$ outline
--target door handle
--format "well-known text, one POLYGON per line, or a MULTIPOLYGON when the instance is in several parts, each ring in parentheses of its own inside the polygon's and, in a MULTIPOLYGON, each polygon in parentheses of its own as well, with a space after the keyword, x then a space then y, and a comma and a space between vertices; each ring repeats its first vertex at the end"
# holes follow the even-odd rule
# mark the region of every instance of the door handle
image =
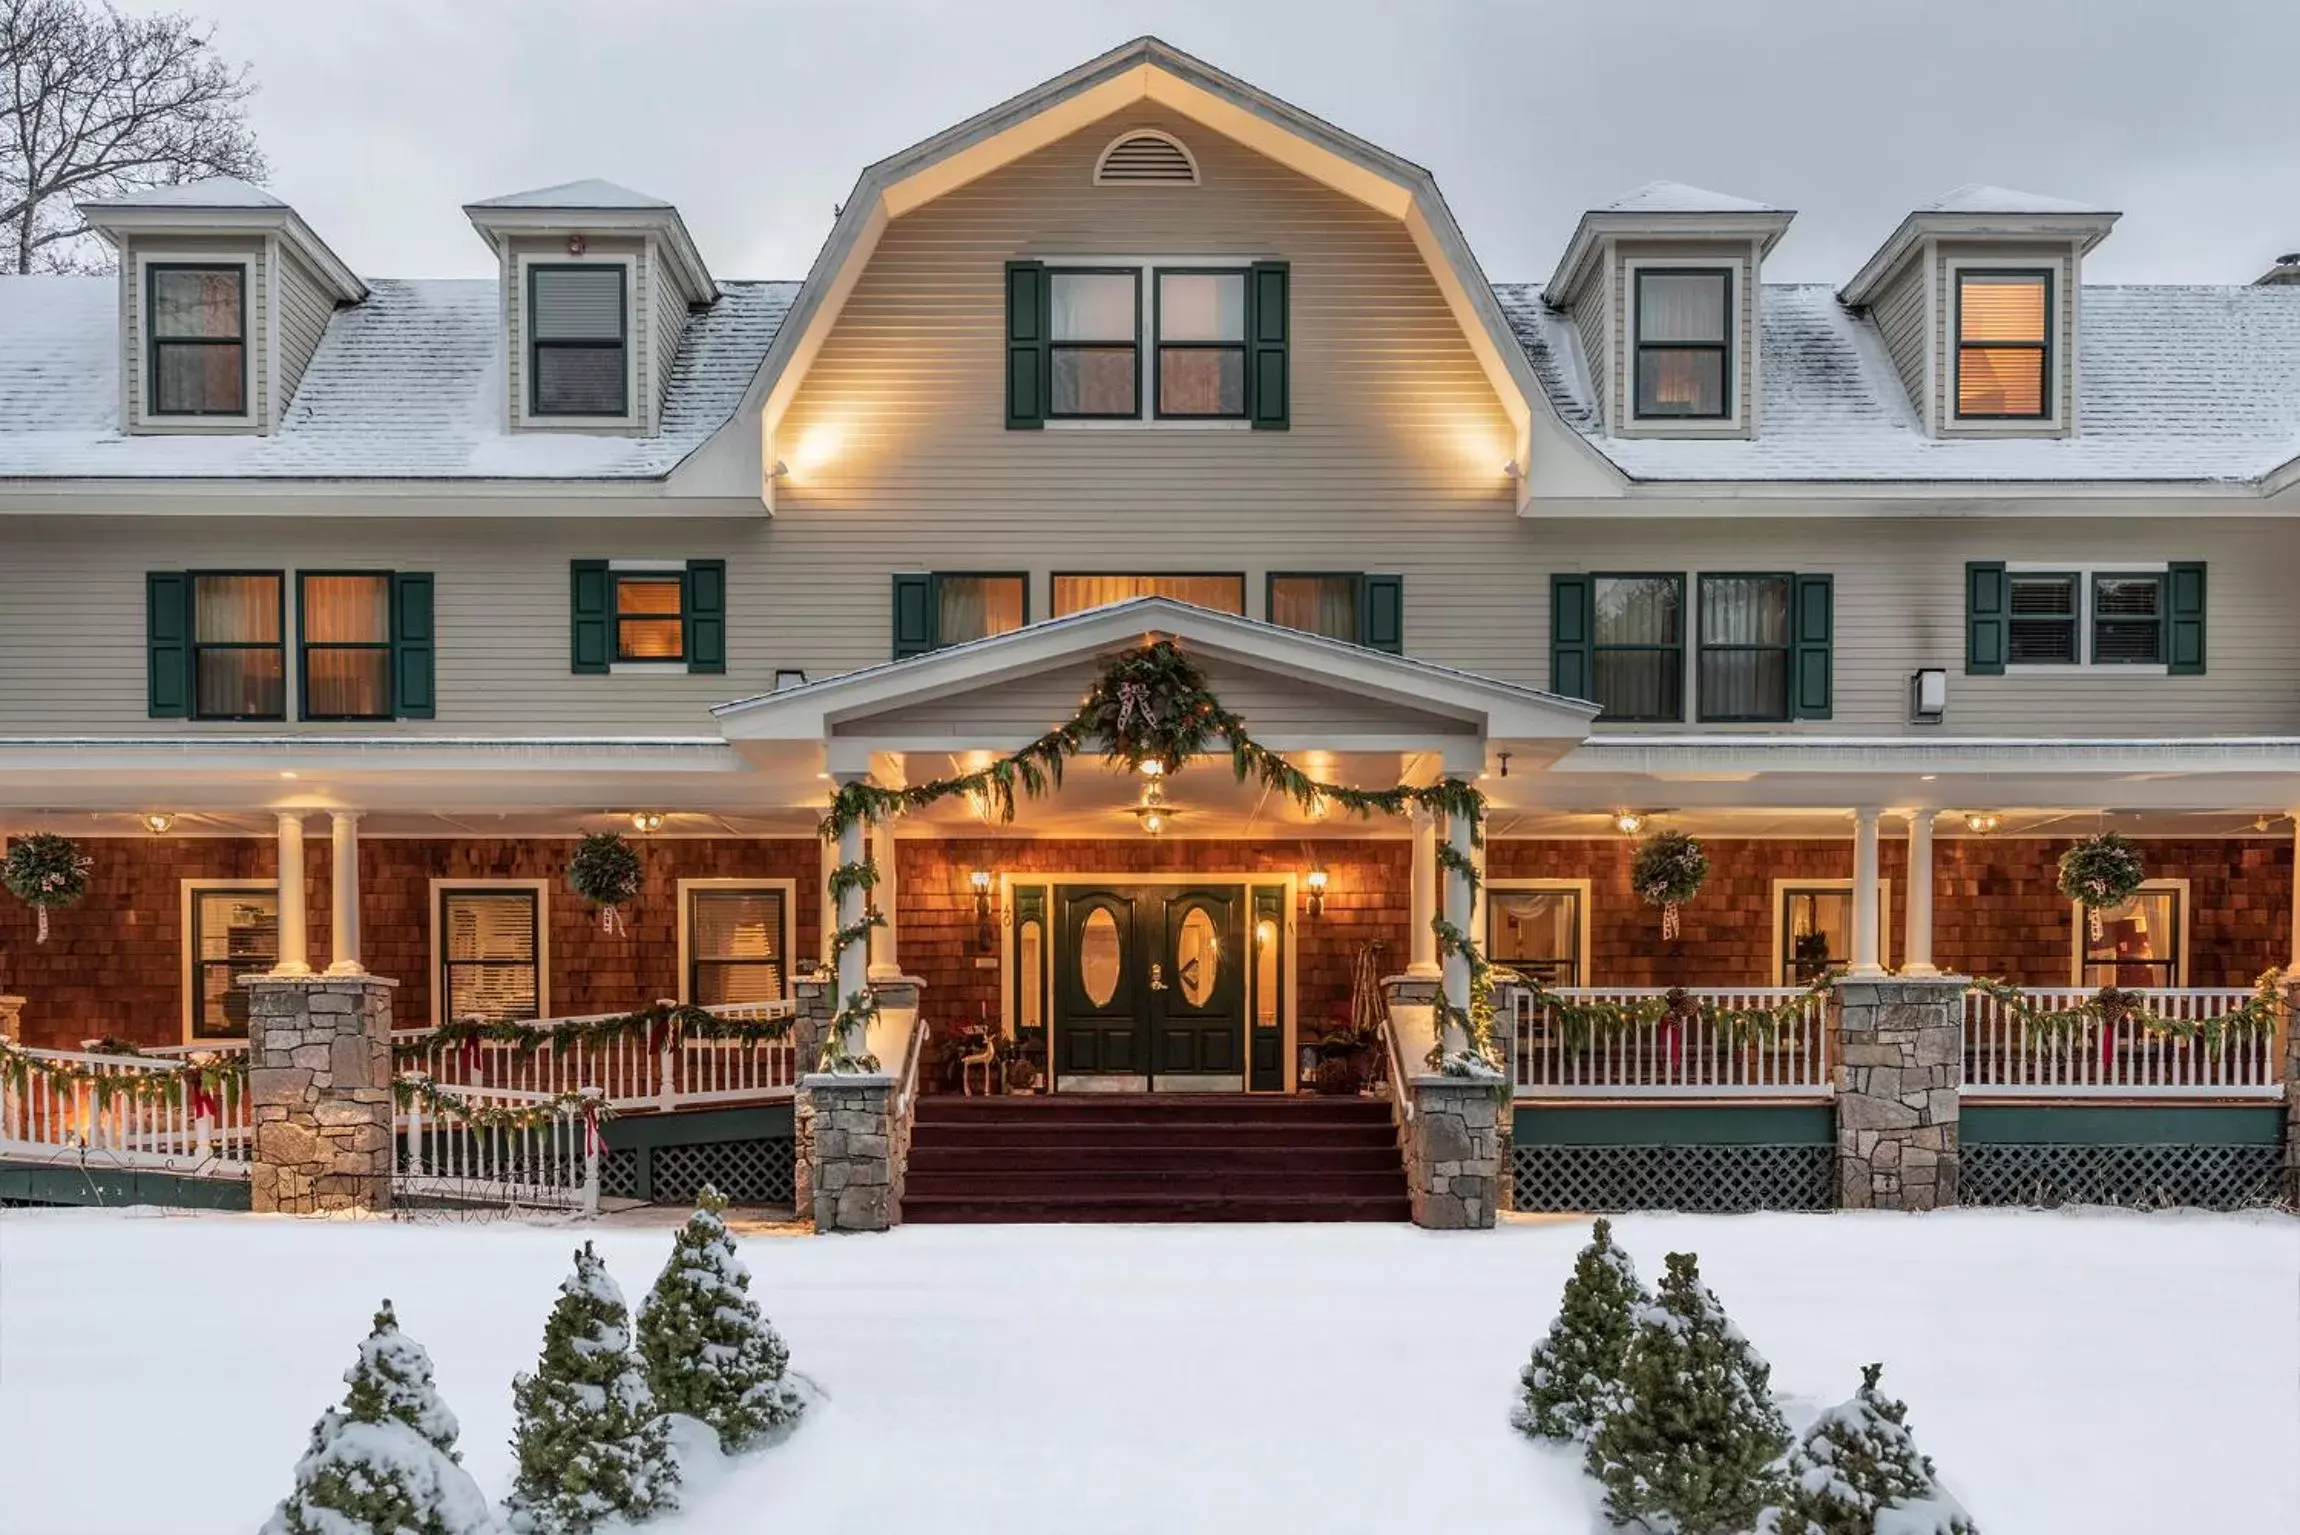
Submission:
POLYGON ((1163 991, 1168 989, 1163 978, 1163 968, 1161 964, 1153 962, 1150 967, 1149 978, 1149 988, 1153 991, 1163 991))

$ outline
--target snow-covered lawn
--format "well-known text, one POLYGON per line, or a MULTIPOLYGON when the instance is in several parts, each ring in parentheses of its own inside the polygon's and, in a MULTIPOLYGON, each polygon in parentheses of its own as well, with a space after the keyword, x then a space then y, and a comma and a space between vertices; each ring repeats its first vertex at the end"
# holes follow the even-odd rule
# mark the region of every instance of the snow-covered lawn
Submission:
MULTIPOLYGON (((1440 1235, 1392 1227, 914 1228, 876 1239, 745 1238, 755 1295, 825 1396, 793 1439, 698 1489, 661 1535, 751 1532, 1344 1532, 1479 1528, 1578 1535, 1605 1528, 1573 1458, 1522 1441, 1505 1425, 1518 1367, 1549 1319, 1586 1224, 1519 1221, 1492 1235, 1440 1235)), ((1882 1358, 1920 1443, 1989 1535, 2288 1535, 2300 1526, 2300 1223, 2282 1216, 1959 1213, 1936 1216, 1629 1217, 1617 1232, 1650 1277, 1668 1248, 1697 1249, 1705 1278, 1766 1355, 1795 1424, 1852 1392, 1862 1362, 1882 1358)), ((0 1216, 0 1530, 10 1535, 244 1535, 264 1518, 384 1295, 436 1361, 442 1394, 463 1421, 465 1461, 491 1496, 508 1485, 511 1374, 530 1364, 577 1231, 523 1226, 304 1222, 148 1213, 9 1212, 0 1216)), ((668 1229, 593 1232, 627 1294, 642 1294, 670 1249, 668 1229)))

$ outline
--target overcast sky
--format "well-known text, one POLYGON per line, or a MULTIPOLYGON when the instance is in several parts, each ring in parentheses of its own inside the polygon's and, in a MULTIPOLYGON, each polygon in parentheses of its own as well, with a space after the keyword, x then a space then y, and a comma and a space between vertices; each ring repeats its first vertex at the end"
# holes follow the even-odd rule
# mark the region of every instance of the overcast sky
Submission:
POLYGON ((2097 202, 2126 216, 2087 267, 2092 281, 2247 281, 2300 242, 2300 2, 2281 0, 1412 0, 532 0, 132 0, 213 18, 221 51, 250 64, 262 88, 252 113, 279 192, 361 273, 391 277, 487 273, 486 252, 457 210, 468 200, 591 175, 677 202, 715 272, 724 277, 802 277, 860 167, 1138 34, 1150 32, 1433 171, 1491 278, 1546 278, 1580 210, 1655 178, 1682 180, 1800 210, 1767 270, 1774 280, 1843 281, 1913 205, 1969 180, 2097 202))

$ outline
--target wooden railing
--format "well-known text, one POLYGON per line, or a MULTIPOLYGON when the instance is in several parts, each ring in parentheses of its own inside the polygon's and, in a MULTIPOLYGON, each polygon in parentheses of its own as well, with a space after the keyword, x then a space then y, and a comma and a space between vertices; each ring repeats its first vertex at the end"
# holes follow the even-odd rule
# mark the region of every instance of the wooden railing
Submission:
MULTIPOLYGON (((1832 1090, 1825 1004, 1816 997, 1769 1034, 1739 1039, 1703 1018, 1652 1021, 1576 1035, 1535 992, 1513 988, 1505 991, 1504 1033, 1511 1048, 1511 1074, 1516 1097, 1593 1099, 1826 1097, 1832 1090)), ((1800 988, 1686 988, 1690 999, 1722 1007, 1770 1009, 1807 994, 1800 988)), ((1571 988, 1551 994, 1565 1002, 1649 1002, 1667 995, 1663 988, 1571 988)))
MULTIPOLYGON (((601 1146, 595 1121, 570 1104, 539 1127, 497 1126, 469 1123, 454 1114, 426 1113, 420 1101, 400 1111, 394 1182, 395 1197, 428 1198, 520 1208, 597 1211, 601 1146)), ((441 1096, 479 1112, 491 1108, 522 1109, 553 1102, 553 1094, 512 1089, 441 1087, 441 1096)))
POLYGON ((35 1074, 20 1089, 0 1077, 0 1153, 21 1160, 97 1160, 109 1165, 244 1177, 251 1154, 251 1118, 242 1079, 230 1074, 195 1092, 188 1083, 165 1095, 157 1091, 162 1079, 183 1073, 183 1060, 58 1050, 26 1050, 35 1061, 73 1069, 97 1079, 55 1084, 35 1074), (122 1084, 118 1090, 107 1089, 108 1080, 122 1084))
MULTIPOLYGON (((2275 1028, 2229 1032, 2214 1039, 2151 1031, 2136 1019, 2124 1018, 2111 1027, 2092 1017, 2047 1030, 2026 1028, 2013 1009, 1983 992, 1966 994, 1964 1018, 1964 1095, 1968 1098, 2280 1098, 2279 1039, 2275 1028)), ((2146 1011, 2169 1020, 2201 1024, 2239 1011, 2254 993, 2242 988, 2142 989, 2131 993, 2146 1011)), ((2075 1009, 2099 994, 2087 988, 2022 988, 2022 997, 2044 1012, 2075 1009)))

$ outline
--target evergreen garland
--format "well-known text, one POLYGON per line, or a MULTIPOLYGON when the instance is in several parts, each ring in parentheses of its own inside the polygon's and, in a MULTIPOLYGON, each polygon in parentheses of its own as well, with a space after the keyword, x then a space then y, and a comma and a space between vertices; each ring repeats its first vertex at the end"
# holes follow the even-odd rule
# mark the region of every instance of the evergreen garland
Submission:
POLYGON ((567 883, 572 890, 601 913, 602 927, 611 934, 622 926, 621 909, 635 900, 643 883, 643 866, 638 852, 617 832, 596 832, 582 837, 568 862, 567 883))
POLYGON ((0 885, 36 910, 37 942, 44 944, 49 934, 48 911, 73 905, 85 896, 92 861, 72 841, 56 834, 40 832, 14 839, 0 862, 0 885))
POLYGON ((1679 905, 1694 898, 1705 883, 1710 869, 1705 852, 1692 836, 1676 829, 1656 831, 1640 844, 1632 862, 1631 884, 1639 898, 1663 909, 1662 937, 1666 942, 1679 936, 1679 905))
POLYGON ((498 1528, 483 1494, 459 1463, 457 1419, 436 1394, 428 1352, 399 1331, 391 1303, 385 1300, 355 1362, 343 1377, 350 1387, 342 1408, 329 1408, 313 1426, 307 1451, 296 1467, 296 1488, 263 1526, 262 1535, 492 1535, 498 1528))
POLYGON ((1789 1431, 1770 1395, 1768 1366, 1728 1318, 1714 1295, 1701 1284, 1694 1254, 1672 1253, 1655 1302, 1639 1309, 1624 1359, 1621 1387, 1588 1445, 1585 1468, 1605 1486, 1605 1510, 1614 1523, 1701 1535, 1746 1531, 1780 1492, 1775 1464, 1790 1445, 1789 1431))
POLYGON ((2128 1022, 2148 1036, 2176 1039, 2216 1047, 2227 1039, 2253 1039, 2273 1035, 2284 1012, 2285 970, 2271 969, 2257 978, 2253 992, 2240 1007, 2208 1019, 2169 1018, 2152 1010, 2140 993, 2107 986, 2069 1008, 2048 1008, 2037 1005, 2021 988, 1997 978, 1976 978, 1968 989, 1997 1001, 2007 1018, 2035 1038, 2061 1040, 2099 1028, 2105 1047, 2112 1044, 2116 1026, 2128 1022))
POLYGON ((532 1131, 547 1128, 569 1118, 582 1118, 589 1132, 596 1135, 597 1125, 616 1116, 599 1088, 558 1092, 541 1101, 510 1104, 473 1102, 452 1088, 442 1088, 422 1072, 402 1072, 393 1080, 394 1099, 402 1109, 419 1105, 434 1117, 450 1119, 478 1129, 505 1131, 532 1131))
POLYGON ((1781 1505, 1767 1510, 1757 1526, 1761 1535, 1979 1535, 1976 1527, 1957 1500, 1939 1486, 1931 1460, 1919 1452, 1906 1425, 1906 1405, 1879 1391, 1880 1364, 1865 1365, 1862 1385, 1852 1399, 1825 1412, 1790 1453, 1786 1469, 1788 1486, 1781 1505))
POLYGON ((1627 1253, 1612 1242, 1610 1222, 1599 1218, 1564 1288, 1559 1315, 1521 1373, 1521 1398, 1511 1416, 1512 1425, 1529 1436, 1559 1440, 1586 1440, 1593 1434, 1619 1388, 1636 1311, 1652 1302, 1627 1253))
POLYGON ((614 1515, 634 1521, 675 1508, 680 1472, 645 1377, 630 1351, 630 1319, 623 1297, 588 1241, 575 1254, 575 1271, 560 1284, 561 1295, 547 1321, 539 1367, 515 1380, 517 1477, 506 1507, 514 1535, 583 1535, 614 1515))
POLYGON ((697 1209, 676 1235, 671 1257, 643 1304, 638 1320, 638 1348, 659 1410, 696 1417, 716 1431, 722 1451, 739 1452, 770 1431, 797 1422, 805 1401, 785 1378, 789 1349, 749 1295, 749 1272, 738 1257, 723 1218, 726 1200, 708 1185, 699 1193, 697 1209))

